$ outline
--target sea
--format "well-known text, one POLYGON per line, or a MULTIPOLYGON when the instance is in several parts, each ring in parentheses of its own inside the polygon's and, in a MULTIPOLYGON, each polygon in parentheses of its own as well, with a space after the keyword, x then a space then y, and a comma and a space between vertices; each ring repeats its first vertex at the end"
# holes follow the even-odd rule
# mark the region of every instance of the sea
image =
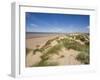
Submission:
POLYGON ((26 32, 26 39, 33 38, 44 37, 49 36, 62 35, 66 34, 67 36, 67 33, 60 33, 52 32, 54 33, 50 32, 26 32))

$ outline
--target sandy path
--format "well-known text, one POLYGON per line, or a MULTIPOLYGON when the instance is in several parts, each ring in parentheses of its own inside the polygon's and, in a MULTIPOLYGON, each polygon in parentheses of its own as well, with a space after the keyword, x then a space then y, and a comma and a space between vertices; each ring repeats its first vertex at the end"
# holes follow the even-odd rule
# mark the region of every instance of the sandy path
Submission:
POLYGON ((53 63, 51 62, 56 62, 60 65, 75 65, 82 64, 80 62, 75 59, 77 55, 79 52, 71 49, 69 50, 62 49, 64 50, 60 51, 59 55, 53 54, 55 55, 51 55, 53 56, 47 61, 49 62, 53 63))

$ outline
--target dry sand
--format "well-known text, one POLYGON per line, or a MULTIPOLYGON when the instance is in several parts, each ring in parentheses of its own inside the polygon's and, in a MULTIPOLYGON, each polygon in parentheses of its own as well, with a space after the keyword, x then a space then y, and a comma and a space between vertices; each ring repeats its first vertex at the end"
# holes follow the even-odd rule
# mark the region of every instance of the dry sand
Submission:
MULTIPOLYGON (((36 38, 38 37, 34 38, 26 39, 26 48, 33 49, 35 49, 37 45, 40 45, 40 48, 42 46, 49 40, 57 37, 59 35, 55 35, 51 36, 40 37, 36 38)), ((30 51, 26 57, 26 66, 28 67, 33 65, 39 62, 40 61, 41 61, 40 55, 41 57, 41 53, 38 53, 34 55, 32 51, 30 51)))
POLYGON ((50 36, 40 37, 36 38, 26 39, 26 47, 30 49, 35 49, 38 44, 40 47, 42 46, 49 40, 57 37, 59 35, 53 35, 55 36, 50 36))
POLYGON ((79 52, 72 49, 67 50, 64 48, 63 47, 62 51, 59 52, 59 55, 53 54, 55 55, 52 55, 51 59, 48 60, 48 62, 52 62, 50 63, 55 62, 56 62, 60 65, 75 65, 82 64, 80 62, 75 59, 77 55, 79 52))
MULTIPOLYGON (((59 52, 59 55, 54 54, 50 56, 52 57, 47 61, 50 62, 56 62, 60 64, 58 65, 75 65, 82 64, 80 62, 75 59, 77 55, 79 52, 71 49, 69 50, 65 50, 65 48, 63 48, 62 51, 59 52)), ((47 41, 56 37, 57 37, 57 35, 55 36, 49 36, 36 38, 26 39, 26 47, 30 49, 35 49, 37 45, 40 45, 40 47, 44 45, 47 41)), ((41 61, 41 60, 40 56, 43 54, 39 53, 36 53, 35 56, 31 50, 30 52, 26 57, 26 66, 28 67, 33 65, 41 61)))
POLYGON ((26 66, 28 66, 28 67, 33 65, 41 61, 41 58, 40 57, 42 54, 38 52, 38 53, 34 55, 32 51, 30 51, 30 52, 26 57, 26 66))

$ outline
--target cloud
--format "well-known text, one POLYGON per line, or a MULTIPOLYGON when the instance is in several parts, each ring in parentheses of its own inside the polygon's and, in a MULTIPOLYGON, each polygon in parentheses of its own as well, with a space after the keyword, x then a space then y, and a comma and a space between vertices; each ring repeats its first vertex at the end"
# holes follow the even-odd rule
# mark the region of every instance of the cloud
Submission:
POLYGON ((38 27, 38 25, 32 23, 28 26, 31 27, 38 27))
POLYGON ((59 32, 64 33, 64 32, 68 33, 77 32, 89 32, 89 28, 91 28, 89 26, 83 27, 78 27, 77 25, 77 27, 73 25, 67 25, 69 26, 63 25, 54 25, 56 24, 53 25, 49 24, 45 26, 41 26, 36 24, 30 24, 30 25, 26 27, 26 31, 29 32, 59 32), (47 27, 46 28, 46 26, 47 26, 47 27))
POLYGON ((32 27, 26 27, 26 32, 33 32, 34 30, 34 28, 32 27))

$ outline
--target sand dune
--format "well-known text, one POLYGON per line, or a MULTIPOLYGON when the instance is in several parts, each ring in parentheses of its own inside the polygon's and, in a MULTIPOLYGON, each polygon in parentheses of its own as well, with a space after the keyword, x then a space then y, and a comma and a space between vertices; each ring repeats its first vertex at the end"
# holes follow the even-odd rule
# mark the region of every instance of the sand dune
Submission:
POLYGON ((31 50, 30 52, 26 57, 26 66, 31 66, 41 61, 41 58, 40 57, 42 54, 38 52, 36 55, 33 55, 33 52, 31 50))
MULTIPOLYGON (((51 41, 49 45, 50 45, 50 47, 46 49, 46 48, 44 49, 48 51, 48 49, 54 47, 54 46, 60 44, 56 41, 59 40, 61 40, 67 38, 65 39, 72 40, 73 40, 77 42, 82 45, 84 45, 84 42, 83 42, 79 40, 74 39, 70 37, 63 35, 53 35, 49 36, 37 37, 26 39, 26 48, 31 49, 31 50, 26 57, 26 67, 30 67, 35 65, 36 64, 37 64, 42 61, 42 60, 41 56, 46 55, 40 51, 41 52, 37 51, 36 54, 33 54, 33 50, 42 48, 47 42, 49 40, 53 39, 55 40, 51 41), (57 40, 54 39, 57 38, 57 40)), ((45 53, 50 56, 47 61, 46 59, 47 64, 48 63, 56 63, 60 65, 76 65, 83 64, 81 62, 76 59, 77 55, 81 52, 80 51, 72 49, 68 49, 63 46, 62 48, 61 46, 61 50, 58 50, 59 55, 55 53, 52 54, 52 53, 47 54, 49 53, 45 53)))
POLYGON ((44 45, 47 41, 54 38, 58 36, 59 35, 53 35, 55 36, 50 36, 40 37, 36 38, 26 39, 26 48, 33 49, 37 48, 35 47, 39 45, 40 47, 44 45))
POLYGON ((62 51, 59 52, 59 55, 53 54, 55 55, 52 55, 51 59, 48 60, 48 62, 56 62, 60 64, 58 65, 75 65, 82 64, 80 62, 75 59, 75 58, 79 52, 71 49, 69 50, 65 50, 67 49, 63 48, 62 51))

